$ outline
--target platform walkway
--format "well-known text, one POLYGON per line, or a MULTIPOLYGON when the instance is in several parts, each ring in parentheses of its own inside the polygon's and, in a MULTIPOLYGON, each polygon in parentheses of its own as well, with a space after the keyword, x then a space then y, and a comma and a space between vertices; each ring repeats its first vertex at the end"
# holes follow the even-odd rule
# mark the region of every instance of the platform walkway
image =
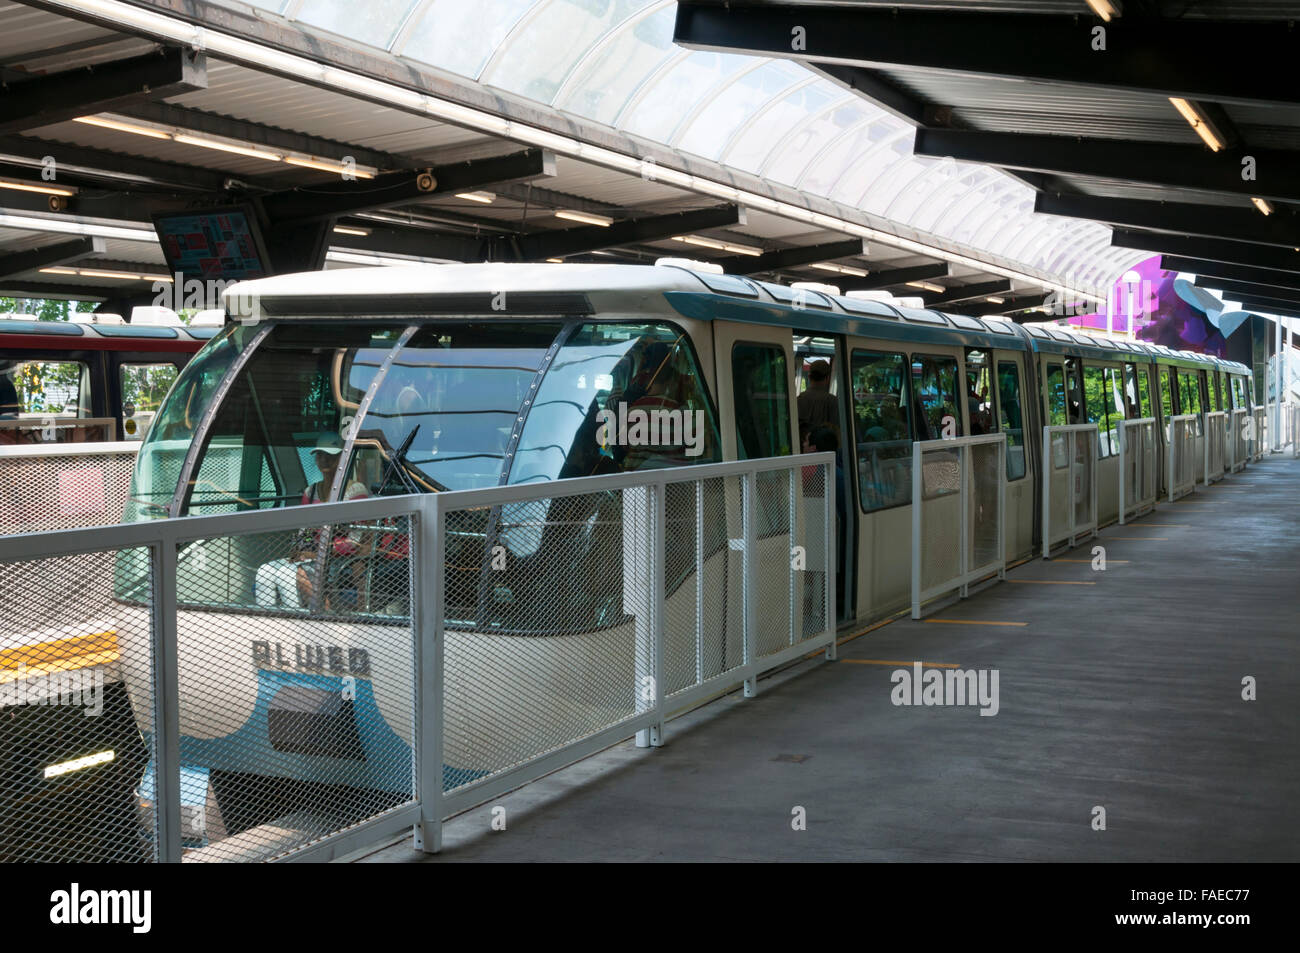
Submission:
POLYGON ((445 851, 435 859, 413 852, 409 839, 358 858, 367 861, 941 861, 1296 861, 1300 854, 1300 464, 1289 458, 1267 460, 1127 526, 1111 526, 1063 559, 1030 561, 1010 571, 1007 581, 919 622, 901 618, 843 643, 839 662, 807 661, 762 683, 762 695, 749 701, 734 694, 668 724, 668 745, 655 751, 622 744, 452 820, 445 828, 445 851), (891 704, 891 672, 915 661, 999 672, 999 712, 990 718, 974 707, 904 707, 891 704), (491 808, 505 806, 506 831, 491 830, 491 808), (1242 700, 1242 678, 1257 678, 1257 701, 1242 700), (1091 548, 1105 546, 1107 569, 1093 570, 1091 548), (806 809, 807 830, 792 831, 792 809, 806 809), (1105 808, 1106 830, 1092 828, 1097 806, 1105 808))

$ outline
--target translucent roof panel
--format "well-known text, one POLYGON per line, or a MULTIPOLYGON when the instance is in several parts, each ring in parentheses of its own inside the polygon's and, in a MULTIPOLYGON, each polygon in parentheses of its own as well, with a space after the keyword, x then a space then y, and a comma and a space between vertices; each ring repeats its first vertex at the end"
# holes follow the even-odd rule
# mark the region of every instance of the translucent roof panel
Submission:
POLYGON ((1134 261, 1134 252, 1109 246, 1109 230, 1100 224, 1034 213, 1032 189, 999 170, 912 155, 913 129, 908 124, 793 61, 680 49, 671 42, 677 5, 671 0, 374 0, 360 5, 343 0, 253 0, 254 4, 347 37, 621 131, 889 219, 920 234, 973 247, 1024 267, 1046 271, 1073 284, 1108 285, 1134 261))

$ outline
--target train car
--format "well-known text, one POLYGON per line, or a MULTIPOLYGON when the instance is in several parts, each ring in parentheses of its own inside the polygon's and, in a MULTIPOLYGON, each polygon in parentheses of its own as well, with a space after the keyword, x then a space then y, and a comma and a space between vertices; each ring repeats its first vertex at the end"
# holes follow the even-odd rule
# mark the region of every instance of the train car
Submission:
POLYGON ((22 315, 0 315, 0 446, 71 442, 140 441, 144 436, 161 401, 182 367, 220 328, 212 325, 184 326, 172 312, 161 309, 136 309, 141 323, 124 323, 119 317, 77 313, 70 322, 41 321, 22 315))
MULTIPOLYGON (((912 443, 947 436, 1005 433, 1006 503, 1002 516, 1009 560, 1027 558, 1039 543, 1044 423, 1093 422, 1109 468, 1119 419, 1149 414, 1163 423, 1183 406, 1210 407, 1207 386, 1236 397, 1245 369, 1216 360, 995 319, 948 314, 664 263, 657 266, 484 264, 348 270, 264 279, 231 289, 229 323, 180 374, 140 450, 127 516, 138 520, 264 509, 328 500, 545 482, 569 477, 785 455, 818 440, 838 444, 840 625, 867 623, 903 609, 910 600, 912 443), (601 436, 602 411, 647 402, 701 422, 667 445, 639 450, 613 448, 601 436), (1200 387, 1200 405, 1181 390, 1184 375, 1200 387)), ((178 556, 182 747, 188 785, 212 790, 226 832, 247 829, 293 811, 295 796, 327 786, 360 815, 409 788, 410 699, 392 690, 409 670, 409 647, 394 647, 394 632, 409 624, 401 534, 375 527, 335 527, 308 539, 288 534, 192 542, 178 556), (337 696, 346 677, 363 684, 345 713, 321 700, 337 696), (316 740, 306 746, 283 726, 309 722, 316 740), (312 661, 312 645, 336 652, 337 667, 312 661), (221 703, 211 701, 210 679, 222 683, 221 703)), ((448 551, 448 639, 491 641, 499 668, 491 677, 516 691, 508 707, 485 703, 472 717, 486 737, 510 736, 510 720, 523 710, 580 724, 588 689, 581 681, 584 655, 628 622, 617 601, 589 602, 565 580, 584 573, 621 573, 621 557, 588 528, 620 522, 598 499, 540 520, 577 528, 569 534, 538 530, 507 507, 466 517, 448 551), (543 631, 529 608, 540 597, 572 599, 572 628, 543 631), (493 543, 507 547, 515 570, 487 591, 472 582, 493 543)), ((126 553, 118 563, 115 593, 125 652, 148 657, 148 579, 144 561, 126 553)), ((737 535, 737 500, 719 492, 703 572, 728 577, 727 537, 737 535)), ((444 770, 467 776, 495 768, 449 750, 444 770)), ((150 684, 128 680, 138 719, 148 733, 150 684)), ((725 610, 712 622, 729 632, 722 651, 738 651, 725 610)), ((1114 519, 1117 504, 1105 495, 1102 519, 1114 519)))

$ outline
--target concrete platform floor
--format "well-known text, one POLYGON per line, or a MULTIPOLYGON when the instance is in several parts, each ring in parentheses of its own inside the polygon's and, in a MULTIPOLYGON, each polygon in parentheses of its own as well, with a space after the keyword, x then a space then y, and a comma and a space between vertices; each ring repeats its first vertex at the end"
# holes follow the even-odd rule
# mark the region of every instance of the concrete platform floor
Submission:
POLYGON ((666 746, 652 751, 624 743, 447 822, 444 853, 430 858, 412 851, 409 839, 361 858, 368 861, 1296 861, 1300 851, 1300 462, 1273 458, 1127 526, 1112 526, 1062 560, 1033 560, 1009 572, 1008 580, 919 622, 897 620, 842 645, 839 662, 808 661, 763 682, 757 699, 729 696, 668 724, 666 746), (978 707, 904 707, 891 704, 892 671, 915 660, 999 671, 998 715, 980 716, 978 707), (1092 570, 1090 549, 1099 542, 1107 550, 1107 571, 1092 570), (506 831, 490 830, 492 806, 506 807, 506 831), (1242 678, 1257 678, 1256 701, 1242 700, 1242 678), (807 830, 792 830, 792 809, 806 809, 807 830), (1106 830, 1093 830, 1094 807, 1105 808, 1106 830), (951 624, 1012 621, 1018 625, 951 624))

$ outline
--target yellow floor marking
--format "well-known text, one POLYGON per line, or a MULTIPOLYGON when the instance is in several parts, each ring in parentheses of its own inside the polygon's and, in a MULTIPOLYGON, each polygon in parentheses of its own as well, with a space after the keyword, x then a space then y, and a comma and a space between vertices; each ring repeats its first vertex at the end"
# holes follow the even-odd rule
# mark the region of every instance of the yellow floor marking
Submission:
POLYGON ((993 621, 949 619, 930 618, 922 621, 931 624, 958 624, 979 625, 1025 627, 1029 624, 1025 622, 993 621))
MULTIPOLYGON (((863 659, 852 659, 846 658, 839 661, 854 664, 859 664, 909 667, 915 664, 915 661, 898 661, 863 659)), ((923 667, 938 668, 960 668, 960 665, 955 663, 943 663, 921 662, 923 667)))
POLYGON ((1007 582, 1015 584, 1065 585, 1080 585, 1087 586, 1096 585, 1096 583, 1091 581, 1069 581, 1047 580, 1007 580, 1007 582))
MULTIPOLYGON (((1051 559, 1052 562, 1073 563, 1092 563, 1093 559, 1082 559, 1058 558, 1051 559)), ((1127 564, 1130 560, 1114 560, 1106 559, 1107 564, 1127 564)))

